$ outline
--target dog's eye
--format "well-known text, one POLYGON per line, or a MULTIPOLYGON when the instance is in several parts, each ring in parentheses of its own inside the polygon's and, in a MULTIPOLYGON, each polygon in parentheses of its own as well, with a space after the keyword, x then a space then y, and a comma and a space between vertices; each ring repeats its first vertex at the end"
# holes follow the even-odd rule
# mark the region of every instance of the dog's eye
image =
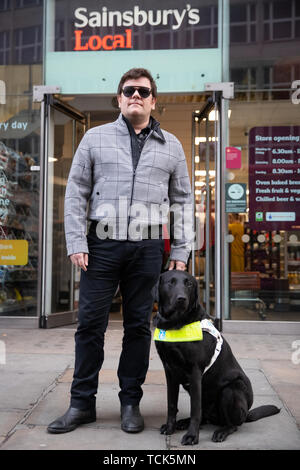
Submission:
POLYGON ((186 286, 188 287, 192 287, 193 285, 192 281, 188 280, 186 282, 186 286))

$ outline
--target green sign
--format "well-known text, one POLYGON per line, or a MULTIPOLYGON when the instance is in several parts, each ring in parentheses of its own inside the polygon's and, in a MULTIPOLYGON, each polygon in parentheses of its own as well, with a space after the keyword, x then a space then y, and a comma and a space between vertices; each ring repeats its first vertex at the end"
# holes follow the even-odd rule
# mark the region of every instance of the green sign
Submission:
POLYGON ((46 5, 45 84, 60 86, 63 94, 115 94, 121 76, 132 67, 143 67, 149 69, 156 81, 160 93, 175 92, 181 93, 203 91, 205 83, 222 81, 222 47, 223 23, 221 19, 222 0, 208 0, 204 2, 193 0, 189 3, 182 0, 151 1, 117 0, 47 0, 46 5))

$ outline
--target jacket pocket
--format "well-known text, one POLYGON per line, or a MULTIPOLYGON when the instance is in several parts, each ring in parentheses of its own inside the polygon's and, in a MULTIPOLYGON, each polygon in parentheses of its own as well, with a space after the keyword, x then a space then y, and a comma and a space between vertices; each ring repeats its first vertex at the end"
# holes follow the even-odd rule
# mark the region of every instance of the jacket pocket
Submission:
POLYGON ((105 198, 105 184, 106 178, 102 176, 100 177, 99 177, 94 185, 92 193, 91 200, 97 201, 97 200, 105 198))
POLYGON ((168 185, 164 184, 165 183, 160 183, 161 191, 161 204, 168 204, 169 206, 169 198, 168 189, 168 185))

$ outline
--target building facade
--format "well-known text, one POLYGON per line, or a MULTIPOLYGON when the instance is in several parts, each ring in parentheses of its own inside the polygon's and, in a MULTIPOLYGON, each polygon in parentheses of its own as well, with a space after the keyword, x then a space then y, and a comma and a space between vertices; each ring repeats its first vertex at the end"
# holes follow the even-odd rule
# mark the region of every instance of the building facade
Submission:
POLYGON ((132 66, 148 66, 156 80, 160 94, 154 115, 163 128, 175 134, 183 144, 195 195, 195 226, 200 233, 188 268, 198 278, 202 302, 213 315, 218 307, 223 320, 300 322, 300 4, 295 0, 198 0, 189 4, 180 0, 169 0, 163 3, 140 1, 91 2, 75 0, 0 0, 0 11, 0 319, 14 319, 17 325, 29 320, 44 328, 76 321, 80 272, 73 268, 66 255, 63 222, 64 192, 73 155, 82 136, 87 129, 117 118, 116 86, 121 75, 132 66), (215 91, 206 86, 211 83, 234 84, 234 96, 224 99, 215 91), (222 308, 218 303, 218 294, 222 299, 222 308))

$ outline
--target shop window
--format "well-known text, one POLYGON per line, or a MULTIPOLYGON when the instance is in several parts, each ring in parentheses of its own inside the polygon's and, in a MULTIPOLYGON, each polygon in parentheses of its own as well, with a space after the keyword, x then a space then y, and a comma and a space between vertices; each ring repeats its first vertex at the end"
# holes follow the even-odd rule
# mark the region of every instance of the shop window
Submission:
POLYGON ((17 0, 16 3, 16 8, 21 8, 25 7, 38 6, 43 4, 43 0, 17 0))
POLYGON ((294 80, 300 79, 300 64, 295 64, 294 67, 294 73, 293 80, 296 79, 294 80))
POLYGON ((26 28, 18 29, 15 32, 15 62, 19 64, 38 63, 42 61, 42 28, 40 25, 26 28))
POLYGON ((10 40, 10 36, 8 31, 3 31, 5 32, 0 32, 0 64, 3 65, 7 65, 9 61, 10 40))
POLYGON ((58 51, 64 51, 65 49, 65 34, 64 21, 57 21, 55 25, 55 50, 58 51))
POLYGON ((291 73, 291 68, 288 64, 288 66, 275 66, 273 69, 273 81, 275 85, 288 85, 290 84, 292 80, 291 73))
POLYGON ((264 19, 266 20, 270 18, 270 6, 269 1, 268 3, 264 3, 264 19))
POLYGON ((264 89, 271 89, 268 95, 268 99, 279 99, 277 100, 285 99, 289 99, 290 95, 290 88, 292 80, 296 73, 296 64, 290 64, 286 65, 275 65, 272 67, 264 67, 264 89), (282 89, 278 91, 275 89, 282 89))
POLYGON ((298 24, 300 19, 300 10, 299 1, 293 0, 287 0, 283 1, 264 2, 264 40, 267 41, 288 39, 292 39, 299 36, 299 28, 298 24))
POLYGON ((212 17, 211 19, 212 13, 212 8, 210 7, 203 7, 199 9, 200 16, 201 20, 201 24, 204 25, 210 25, 211 23, 212 17))
POLYGON ((211 34, 209 30, 205 29, 201 30, 195 31, 194 36, 194 46, 199 47, 203 44, 207 44, 207 45, 211 43, 211 34))
POLYGON ((1 241, 0 290, 0 316, 36 316, 37 311, 38 245, 39 201, 39 172, 31 171, 32 166, 39 165, 40 121, 40 109, 32 109, 32 98, 14 94, 7 96, 7 104, 0 107, 0 121, 6 124, 0 128, 0 237, 1 241), (15 132, 18 125, 20 130, 15 132))
MULTIPOLYGON (((297 156, 300 151, 298 139, 299 134, 297 106, 293 106, 290 101, 283 103, 279 101, 270 103, 256 102, 259 107, 251 107, 236 98, 231 106, 238 117, 235 122, 231 118, 229 124, 230 145, 239 146, 242 150, 241 165, 230 172, 230 181, 247 184, 248 208, 242 213, 229 213, 228 227, 230 296, 231 303, 229 319, 236 320, 300 321, 300 254, 299 205, 295 195, 299 193, 300 186, 296 171, 299 164, 297 156), (285 164, 273 156, 284 152, 294 162, 285 164), (291 213, 295 220, 294 224, 287 221, 291 213), (258 140, 256 136, 265 137, 267 142, 258 140), (283 214, 283 224, 276 214, 283 214), (271 216, 267 218, 267 211, 273 211, 271 216), (289 177, 281 178, 281 174, 289 174, 289 177)), ((290 80, 299 69, 294 63, 288 65, 265 68, 264 73, 270 87, 290 80)), ((244 76, 242 69, 236 69, 233 75, 241 80, 244 76)))
POLYGON ((290 0, 286 0, 282 1, 279 1, 273 2, 273 17, 274 19, 278 19, 287 18, 292 16, 292 1, 290 0))
POLYGON ((230 81, 233 81, 235 83, 235 87, 238 97, 243 100, 251 100, 254 91, 257 86, 257 72, 255 68, 249 68, 239 68, 230 70, 230 81))
POLYGON ((247 5, 242 4, 238 4, 236 5, 232 5, 230 9, 230 22, 246 22, 247 20, 247 5))
POLYGON ((273 39, 286 39, 291 38, 291 28, 292 24, 291 21, 285 21, 287 22, 274 23, 273 26, 273 39))
POLYGON ((191 47, 216 47, 218 40, 218 10, 214 5, 209 7, 200 7, 199 10, 201 21, 201 26, 195 27, 192 29, 187 27, 187 31, 191 32, 190 39, 188 35, 187 36, 188 43, 191 40, 191 47))
POLYGON ((11 7, 11 0, 0 0, 0 11, 2 11, 9 10, 11 7))
POLYGON ((154 46, 155 48, 164 49, 169 49, 170 47, 170 36, 169 32, 161 33, 162 32, 154 34, 154 46))
POLYGON ((247 42, 247 31, 246 26, 231 26, 230 29, 230 37, 231 43, 243 43, 247 42))
POLYGON ((251 4, 250 7, 250 17, 251 21, 256 21, 256 6, 255 4, 251 4))
POLYGON ((270 34, 270 27, 269 23, 265 23, 264 26, 264 40, 267 41, 269 40, 270 34))
POLYGON ((230 40, 231 44, 244 43, 256 42, 256 4, 234 4, 230 6, 230 40))
POLYGON ((231 69, 230 73, 231 79, 229 79, 235 83, 235 86, 241 87, 248 87, 248 78, 247 69, 231 69))

